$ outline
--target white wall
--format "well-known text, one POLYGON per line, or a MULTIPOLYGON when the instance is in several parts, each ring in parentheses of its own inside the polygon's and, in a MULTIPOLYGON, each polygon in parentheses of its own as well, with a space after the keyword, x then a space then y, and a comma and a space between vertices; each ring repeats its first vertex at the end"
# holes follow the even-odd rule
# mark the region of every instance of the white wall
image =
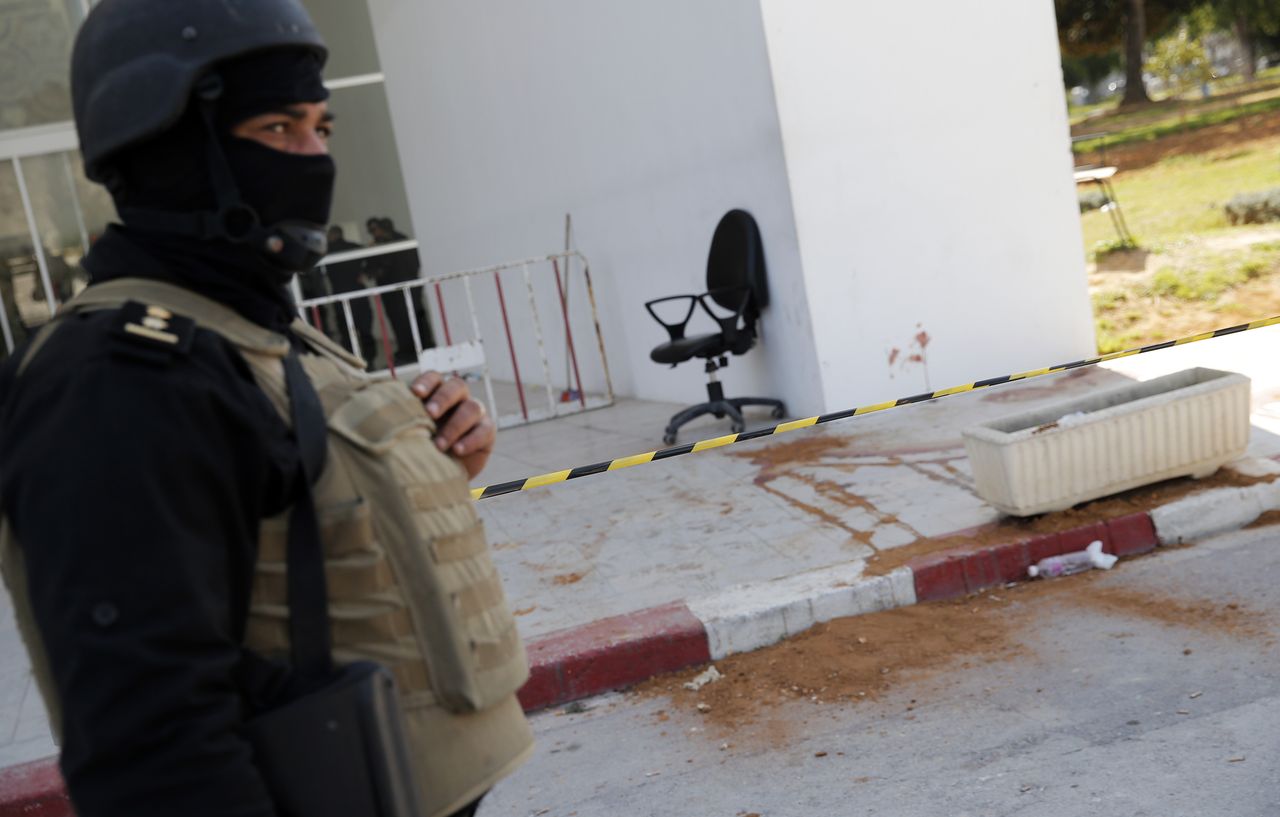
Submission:
MULTIPOLYGON (((764 317, 762 347, 734 361, 723 377, 729 394, 763 393, 784 396, 798 414, 818 410, 821 394, 759 7, 741 0, 657 0, 641 4, 627 0, 435 0, 369 0, 415 226, 427 275, 553 252, 562 246, 564 213, 573 213, 577 246, 590 258, 615 387, 620 393, 687 403, 702 400, 704 376, 698 362, 670 370, 648 361, 648 351, 666 336, 642 309, 644 300, 704 289, 705 258, 713 229, 722 213, 737 206, 753 211, 762 228, 774 302, 764 317)), ((501 369, 506 352, 490 340, 490 359, 501 369)), ((491 282, 480 293, 493 314, 491 282)))
POLYGON ((834 410, 1089 356, 1094 347, 1053 10, 1050 0, 988 0, 982 3, 851 3, 846 0, 761 0, 805 277, 820 360, 824 405, 834 410), (928 334, 921 364, 916 335, 928 334))

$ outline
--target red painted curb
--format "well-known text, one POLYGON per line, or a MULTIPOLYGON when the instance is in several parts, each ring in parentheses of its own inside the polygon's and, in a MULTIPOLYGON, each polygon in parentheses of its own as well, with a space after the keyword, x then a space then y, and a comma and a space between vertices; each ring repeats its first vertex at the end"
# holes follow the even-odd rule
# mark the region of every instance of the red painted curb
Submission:
POLYGON ((682 602, 605 619, 536 639, 526 645, 530 661, 530 679, 518 693, 525 711, 532 711, 634 684, 660 673, 710 661, 709 645, 704 626, 682 602))
POLYGON ((1109 552, 1121 556, 1135 555, 1150 552, 1158 546, 1158 540, 1152 519, 1148 513, 1143 512, 1109 520, 1105 523, 1108 529, 1111 548, 1105 549, 1109 552))
POLYGON ((975 550, 953 550, 929 554, 909 561, 906 565, 913 570, 917 602, 951 599, 1027 577, 1027 567, 1042 559, 1084 549, 1091 542, 1101 540, 1105 552, 1126 556, 1148 552, 1157 546, 1156 534, 1149 514, 1142 512, 1102 522, 1091 523, 1071 530, 1035 536, 1029 539, 975 550))
POLYGON ((57 758, 53 757, 6 768, 0 770, 0 817, 75 817, 57 765, 57 758))

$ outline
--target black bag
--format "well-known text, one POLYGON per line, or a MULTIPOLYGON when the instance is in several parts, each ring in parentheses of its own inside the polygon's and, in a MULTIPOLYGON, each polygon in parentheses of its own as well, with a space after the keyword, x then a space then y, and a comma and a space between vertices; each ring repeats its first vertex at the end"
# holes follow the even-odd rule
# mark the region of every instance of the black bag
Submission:
POLYGON ((255 764, 267 782, 278 811, 285 817, 416 817, 421 814, 400 724, 401 715, 393 678, 386 668, 371 662, 359 662, 343 666, 325 687, 255 718, 246 726, 246 736, 254 746, 255 764))
POLYGON ((401 724, 402 716, 393 676, 384 666, 371 662, 357 662, 334 669, 332 662, 323 556, 310 484, 323 467, 326 428, 321 405, 294 352, 284 361, 295 433, 302 456, 304 474, 290 518, 287 546, 287 576, 291 661, 296 678, 307 691, 249 720, 243 731, 253 748, 254 760, 282 817, 423 817, 401 724))

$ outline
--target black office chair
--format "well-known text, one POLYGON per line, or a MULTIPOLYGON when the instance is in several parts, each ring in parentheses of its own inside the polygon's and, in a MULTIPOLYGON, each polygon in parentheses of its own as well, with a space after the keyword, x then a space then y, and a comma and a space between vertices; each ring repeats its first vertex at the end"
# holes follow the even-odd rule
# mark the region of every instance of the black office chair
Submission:
POLYGON ((715 371, 728 365, 728 354, 742 355, 754 345, 756 338, 756 320, 768 301, 765 264, 760 234, 754 218, 747 212, 736 209, 727 212, 715 229, 707 262, 706 293, 665 297, 646 302, 645 308, 668 332, 671 339, 651 350, 651 360, 673 366, 695 358, 704 358, 709 381, 707 385, 708 401, 685 409, 673 416, 665 430, 663 440, 667 445, 675 444, 678 428, 699 416, 712 413, 716 418, 731 417, 733 433, 745 430, 741 407, 749 405, 771 406, 774 419, 785 416, 784 402, 769 398, 725 398, 722 385, 717 379, 715 371), (685 331, 698 305, 719 325, 719 331, 686 337, 685 331), (654 305, 679 301, 688 304, 683 319, 677 322, 664 321, 654 309, 654 305), (719 315, 709 302, 733 313, 726 316, 719 315))

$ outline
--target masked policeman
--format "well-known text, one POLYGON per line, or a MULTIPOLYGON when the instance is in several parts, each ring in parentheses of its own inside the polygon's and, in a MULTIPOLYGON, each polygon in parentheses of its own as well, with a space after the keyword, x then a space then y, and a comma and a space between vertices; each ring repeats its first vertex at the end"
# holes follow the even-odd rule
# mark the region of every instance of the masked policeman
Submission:
POLYGON ((333 659, 380 662, 397 678, 415 785, 426 817, 472 812, 483 793, 528 756, 532 737, 514 694, 528 674, 525 657, 468 492, 467 480, 483 466, 495 438, 494 426, 460 381, 424 374, 412 387, 364 376, 362 362, 297 320, 285 283, 323 257, 335 167, 325 148, 332 124, 320 75, 327 49, 298 0, 101 0, 78 34, 72 61, 73 104, 87 175, 108 187, 123 223, 109 228, 84 261, 92 282, 0 372, 0 561, 61 753, 62 771, 79 817, 267 817, 280 813, 242 729, 265 699, 247 657, 287 658, 291 637, 285 545, 290 539, 290 507, 308 485, 323 551, 333 659), (309 481, 290 407, 299 379, 323 411, 324 464, 309 481))

